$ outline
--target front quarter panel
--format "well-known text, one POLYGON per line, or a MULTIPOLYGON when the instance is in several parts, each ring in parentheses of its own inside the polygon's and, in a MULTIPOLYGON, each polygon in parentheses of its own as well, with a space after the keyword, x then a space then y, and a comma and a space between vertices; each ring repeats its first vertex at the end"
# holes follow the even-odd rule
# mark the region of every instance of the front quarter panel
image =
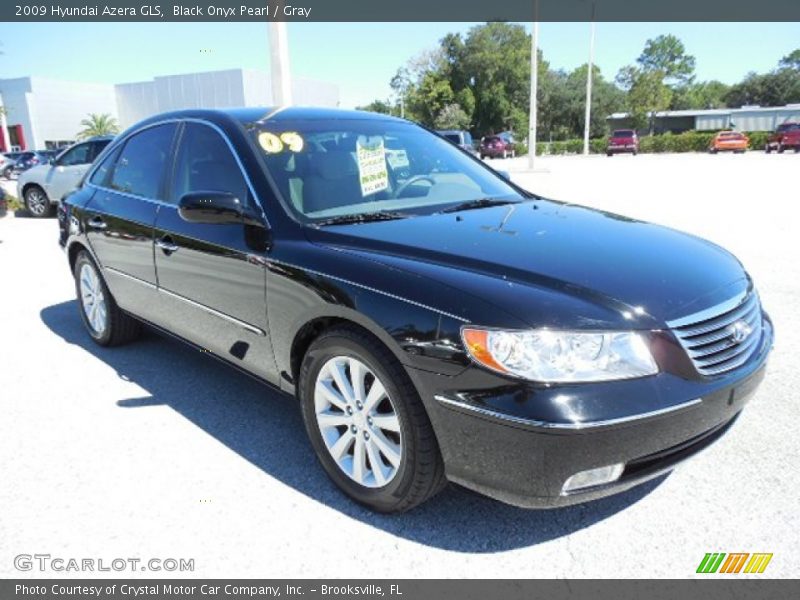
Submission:
POLYGON ((366 329, 384 343, 404 365, 418 369, 452 375, 463 371, 470 364, 460 341, 460 328, 468 319, 411 299, 400 290, 410 290, 420 282, 402 282, 403 278, 412 276, 400 272, 386 273, 386 268, 360 260, 356 257, 316 246, 304 241, 299 243, 285 243, 267 258, 267 299, 269 323, 278 368, 283 385, 289 390, 293 388, 292 349, 297 335, 304 327, 321 319, 350 321, 366 329), (388 275, 393 281, 393 285, 383 285, 377 282, 388 275))

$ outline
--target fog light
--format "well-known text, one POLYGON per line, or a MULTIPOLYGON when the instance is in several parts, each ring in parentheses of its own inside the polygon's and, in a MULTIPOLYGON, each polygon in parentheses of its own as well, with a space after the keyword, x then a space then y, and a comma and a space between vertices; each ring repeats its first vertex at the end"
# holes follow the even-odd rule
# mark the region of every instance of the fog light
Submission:
POLYGON ((624 463, 617 463, 619 464, 610 465, 584 471, 575 474, 567 479, 562 488, 562 494, 573 492, 582 489, 602 485, 616 481, 621 475, 624 469, 624 463))

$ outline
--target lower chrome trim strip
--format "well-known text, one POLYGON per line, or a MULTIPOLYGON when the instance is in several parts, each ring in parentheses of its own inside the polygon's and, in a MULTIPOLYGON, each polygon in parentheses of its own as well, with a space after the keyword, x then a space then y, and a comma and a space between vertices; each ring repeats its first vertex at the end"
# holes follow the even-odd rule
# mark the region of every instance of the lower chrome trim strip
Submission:
POLYGON ((183 302, 243 328, 259 336, 266 336, 266 332, 262 329, 243 321, 180 295, 128 274, 111 267, 104 267, 105 270, 121 277, 140 284, 183 302))
POLYGON ((513 416, 470 404, 441 395, 436 395, 435 399, 444 404, 498 419, 518 424, 541 428, 571 430, 579 430, 603 427, 636 421, 658 416, 681 410, 702 403, 702 397, 665 408, 623 417, 596 421, 561 423, 542 421, 513 416))
POLYGON ((259 328, 236 318, 194 301, 183 296, 159 287, 158 291, 166 295, 174 298, 222 319, 239 326, 247 330, 260 336, 266 336, 266 332, 259 328))
POLYGON ((134 282, 138 283, 144 286, 155 290, 158 289, 156 285, 150 282, 141 279, 118 270, 112 267, 105 266, 104 270, 113 274, 134 282))

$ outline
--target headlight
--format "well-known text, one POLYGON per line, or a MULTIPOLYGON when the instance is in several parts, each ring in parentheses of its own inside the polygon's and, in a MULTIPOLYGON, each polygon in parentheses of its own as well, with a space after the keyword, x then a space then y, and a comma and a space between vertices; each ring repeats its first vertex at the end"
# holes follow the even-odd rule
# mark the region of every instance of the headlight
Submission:
POLYGON ((644 339, 637 332, 582 332, 541 330, 511 331, 463 328, 462 337, 469 354, 476 362, 493 370, 534 381, 545 382, 590 382, 641 377, 658 373, 658 368, 644 339))

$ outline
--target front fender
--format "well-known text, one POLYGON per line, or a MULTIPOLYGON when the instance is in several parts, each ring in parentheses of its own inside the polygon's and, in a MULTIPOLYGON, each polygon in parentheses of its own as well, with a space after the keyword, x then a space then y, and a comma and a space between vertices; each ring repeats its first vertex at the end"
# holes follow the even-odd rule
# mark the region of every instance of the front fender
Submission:
POLYGON ((271 261, 267 268, 267 299, 269 328, 281 381, 292 381, 292 351, 296 335, 309 324, 321 319, 333 319, 355 323, 375 336, 406 366, 453 376, 464 370, 469 362, 460 340, 460 327, 463 321, 412 301, 338 277, 309 270, 299 266, 271 261))

